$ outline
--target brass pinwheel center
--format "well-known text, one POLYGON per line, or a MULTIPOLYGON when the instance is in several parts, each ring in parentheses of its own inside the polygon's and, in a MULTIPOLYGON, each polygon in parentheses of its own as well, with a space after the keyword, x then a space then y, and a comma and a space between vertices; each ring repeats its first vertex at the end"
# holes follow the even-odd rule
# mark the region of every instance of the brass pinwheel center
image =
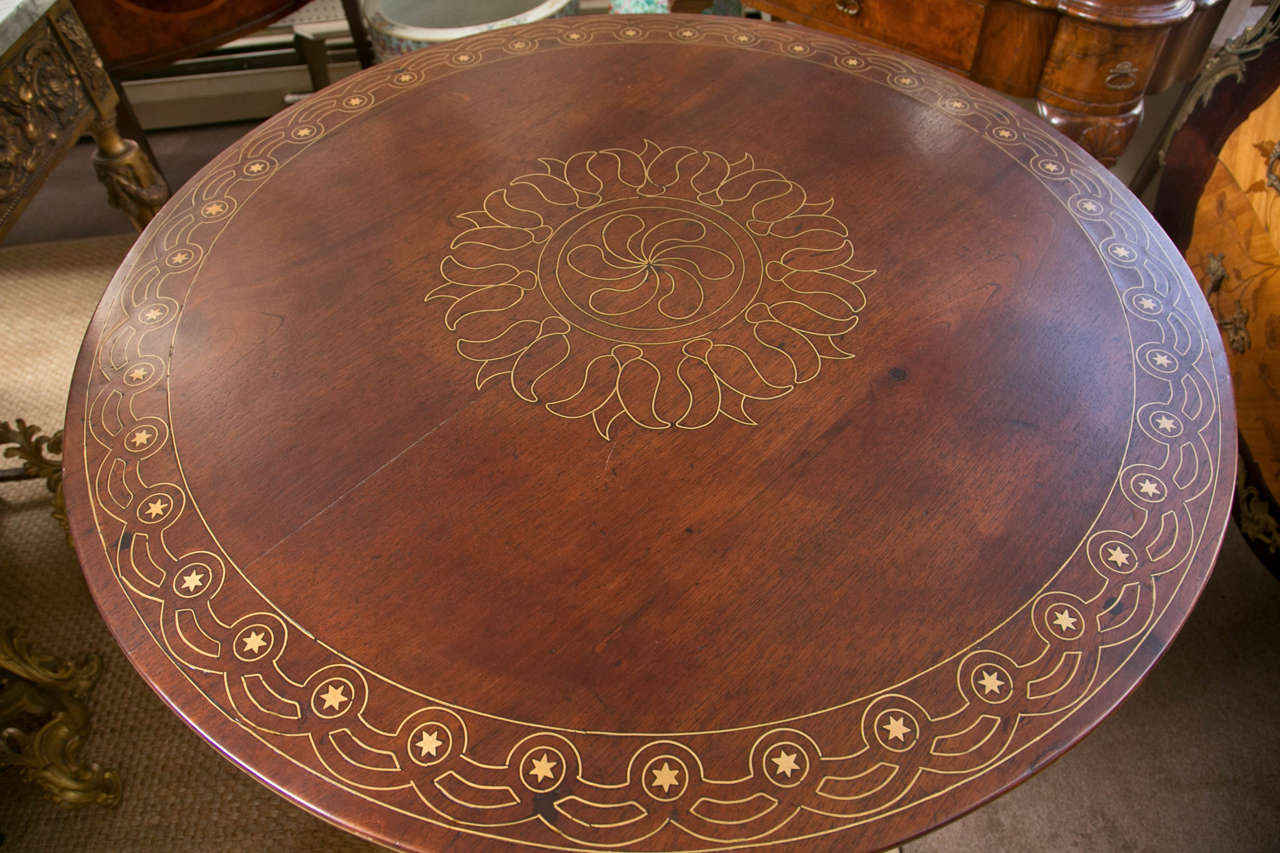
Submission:
POLYGON ((539 284, 546 299, 568 323, 607 341, 640 345, 684 342, 709 334, 740 316, 760 292, 763 265, 752 235, 723 213, 684 199, 648 199, 639 197, 619 200, 590 209, 564 223, 551 238, 543 252, 539 268, 539 284))

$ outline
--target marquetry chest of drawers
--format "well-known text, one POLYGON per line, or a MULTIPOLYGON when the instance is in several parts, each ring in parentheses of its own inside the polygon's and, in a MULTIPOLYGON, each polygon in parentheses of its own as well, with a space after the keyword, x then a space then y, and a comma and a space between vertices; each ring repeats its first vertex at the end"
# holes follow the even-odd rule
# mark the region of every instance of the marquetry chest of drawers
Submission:
POLYGON ((1160 91, 1194 73, 1227 4, 1222 0, 930 0, 760 0, 753 5, 780 18, 839 33, 872 39, 909 51, 972 77, 977 82, 1019 97, 1036 98, 1040 114, 1106 164, 1112 164, 1125 149, 1142 117, 1144 94, 1160 91))

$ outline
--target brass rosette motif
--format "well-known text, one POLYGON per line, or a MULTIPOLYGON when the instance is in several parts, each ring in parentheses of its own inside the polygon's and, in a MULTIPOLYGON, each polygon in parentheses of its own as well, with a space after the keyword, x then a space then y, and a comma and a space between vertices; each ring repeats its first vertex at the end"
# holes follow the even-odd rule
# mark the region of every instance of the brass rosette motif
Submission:
POLYGON ((590 418, 601 437, 610 438, 621 419, 650 430, 702 428, 723 417, 748 425, 756 424, 748 404, 778 398, 818 376, 824 362, 851 358, 850 339, 867 299, 859 284, 876 272, 856 267, 848 228, 831 214, 834 201, 812 202, 803 187, 745 155, 733 161, 718 153, 683 146, 663 147, 647 139, 639 151, 617 148, 577 153, 565 160, 541 158, 541 170, 517 177, 485 197, 481 208, 458 217, 468 226, 452 240, 427 301, 445 301, 444 323, 458 336, 458 353, 477 364, 476 387, 504 379, 518 397, 566 419, 590 418))

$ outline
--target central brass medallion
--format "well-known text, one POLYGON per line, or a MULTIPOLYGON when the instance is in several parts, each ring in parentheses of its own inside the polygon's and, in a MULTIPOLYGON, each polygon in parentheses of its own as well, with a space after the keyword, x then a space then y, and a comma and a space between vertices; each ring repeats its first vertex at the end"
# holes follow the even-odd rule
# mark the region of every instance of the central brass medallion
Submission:
POLYGON ((477 363, 477 387, 504 376, 517 396, 564 418, 590 418, 606 440, 620 417, 647 429, 701 428, 723 416, 748 425, 747 401, 778 398, 817 376, 825 360, 851 358, 847 340, 866 301, 859 284, 875 272, 854 268, 847 227, 829 214, 834 202, 810 203, 803 189, 775 171, 757 167, 749 155, 732 163, 717 153, 685 147, 662 148, 647 140, 642 150, 612 149, 579 153, 565 160, 540 159, 542 170, 519 177, 485 197, 481 209, 460 216, 469 226, 454 238, 439 268, 441 281, 426 297, 448 301, 444 323, 458 335, 459 354, 477 363))

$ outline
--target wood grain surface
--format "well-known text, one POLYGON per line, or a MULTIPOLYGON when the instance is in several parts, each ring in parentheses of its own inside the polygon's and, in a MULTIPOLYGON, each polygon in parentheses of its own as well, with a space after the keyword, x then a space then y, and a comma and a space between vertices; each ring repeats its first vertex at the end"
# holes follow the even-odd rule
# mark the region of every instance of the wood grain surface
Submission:
POLYGON ((887 50, 791 27, 698 17, 572 19, 492 33, 415 54, 342 81, 256 129, 189 182, 139 240, 103 299, 81 353, 69 408, 66 494, 78 550, 104 618, 147 681, 220 751, 287 797, 358 834, 406 849, 877 849, 931 828, 1017 783, 1094 727, 1160 656, 1204 584, 1225 527, 1235 464, 1231 397, 1221 343, 1188 269, 1137 201, 1087 155, 1040 122, 967 82, 887 50))

